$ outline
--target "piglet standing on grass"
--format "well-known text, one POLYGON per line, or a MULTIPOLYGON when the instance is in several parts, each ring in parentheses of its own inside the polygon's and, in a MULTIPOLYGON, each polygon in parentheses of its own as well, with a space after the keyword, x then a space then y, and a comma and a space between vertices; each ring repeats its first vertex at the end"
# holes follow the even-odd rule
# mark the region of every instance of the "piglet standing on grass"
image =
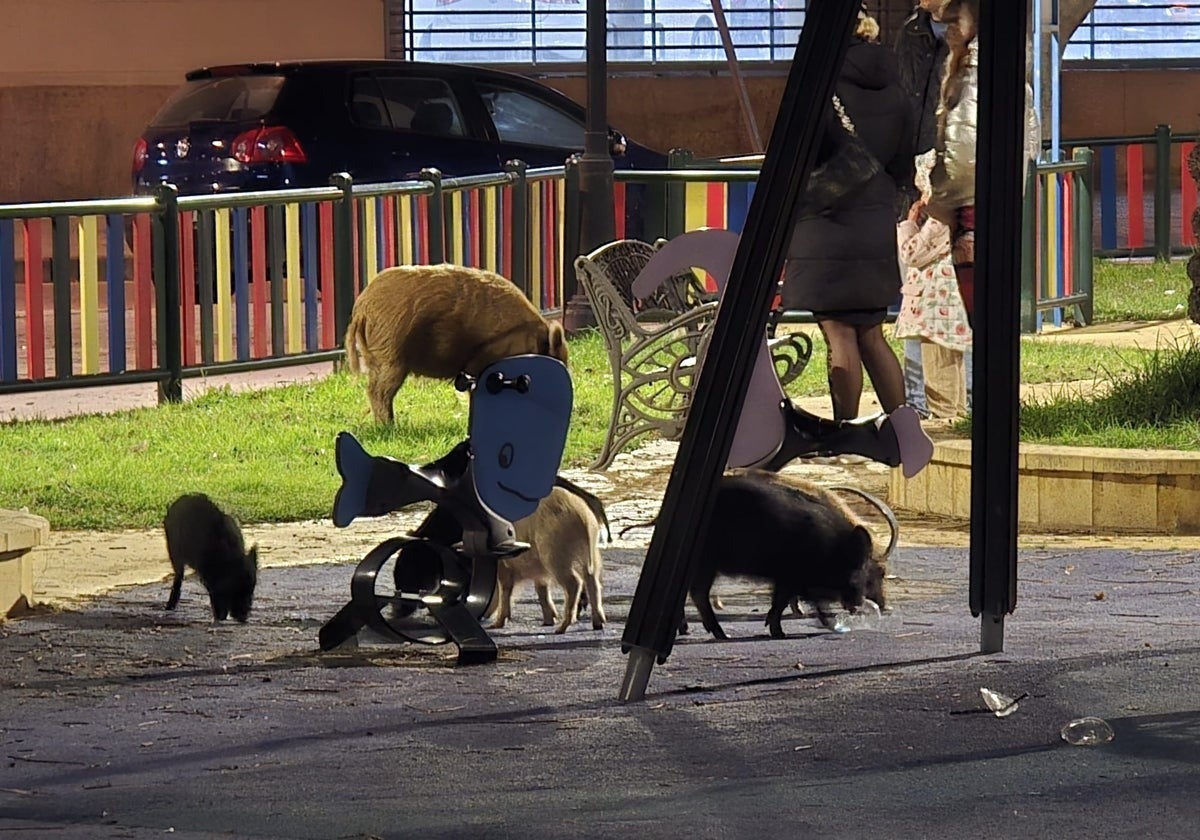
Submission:
POLYGON ((179 600, 186 567, 193 568, 209 594, 214 620, 222 621, 231 615, 239 622, 245 622, 251 610, 258 569, 256 544, 246 551, 240 526, 233 517, 225 513, 207 496, 201 493, 180 495, 168 508, 164 523, 168 554, 174 570, 174 576, 166 610, 174 610, 179 600))

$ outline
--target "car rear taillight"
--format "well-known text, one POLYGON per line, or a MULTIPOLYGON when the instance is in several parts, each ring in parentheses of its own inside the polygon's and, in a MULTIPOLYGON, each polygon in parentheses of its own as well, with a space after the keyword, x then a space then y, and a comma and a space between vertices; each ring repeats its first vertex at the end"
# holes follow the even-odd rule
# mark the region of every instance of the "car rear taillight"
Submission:
POLYGON ((132 161, 132 172, 134 176, 140 173, 144 166, 148 158, 148 144, 144 138, 139 138, 135 144, 132 161))
POLYGON ((235 138, 229 150, 235 159, 244 164, 271 163, 303 163, 307 161, 306 155, 296 137, 286 126, 261 126, 242 133, 235 138))

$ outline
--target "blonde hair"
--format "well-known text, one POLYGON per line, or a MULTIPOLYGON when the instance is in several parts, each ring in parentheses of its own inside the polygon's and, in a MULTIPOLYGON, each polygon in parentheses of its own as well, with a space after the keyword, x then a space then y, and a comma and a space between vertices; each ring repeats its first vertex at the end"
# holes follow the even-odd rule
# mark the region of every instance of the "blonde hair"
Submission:
POLYGON ((875 18, 864 12, 859 12, 856 28, 854 33, 855 37, 865 41, 873 42, 878 40, 880 33, 880 27, 878 22, 875 18))

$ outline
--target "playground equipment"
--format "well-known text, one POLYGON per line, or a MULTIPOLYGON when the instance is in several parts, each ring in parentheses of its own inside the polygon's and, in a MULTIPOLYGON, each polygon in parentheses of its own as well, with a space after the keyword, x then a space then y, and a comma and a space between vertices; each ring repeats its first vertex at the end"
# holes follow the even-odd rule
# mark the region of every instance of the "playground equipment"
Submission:
MULTIPOLYGON (((728 467, 760 467, 776 471, 797 457, 825 455, 859 454, 892 466, 900 466, 906 477, 912 477, 924 467, 933 455, 933 447, 914 410, 905 405, 885 415, 846 421, 835 421, 818 417, 791 403, 782 390, 764 328, 728 461, 728 467)), ((729 280, 739 239, 738 233, 721 229, 702 229, 683 234, 659 246, 633 282, 633 293, 640 298, 649 294, 667 278, 697 267, 710 273, 722 294, 729 280)), ((699 357, 704 360, 708 336, 706 332, 699 357)))
POLYGON ((352 575, 350 600, 319 631, 321 650, 337 648, 367 626, 390 640, 436 644, 452 641, 459 647, 459 664, 491 662, 497 657, 496 645, 479 623, 494 595, 498 559, 530 547, 515 540, 512 522, 530 515, 554 485, 566 438, 573 397, 571 379, 562 363, 547 356, 525 355, 502 359, 485 368, 476 379, 460 373, 455 386, 471 396, 467 438, 438 460, 421 467, 388 458, 370 455, 350 433, 339 433, 336 446, 337 467, 343 482, 334 499, 333 523, 344 528, 359 516, 381 516, 420 501, 432 501, 438 506, 429 518, 449 513, 461 527, 461 542, 451 542, 444 528, 419 528, 413 534, 388 538, 364 557, 352 575), (391 575, 381 574, 388 563, 394 564, 391 575))

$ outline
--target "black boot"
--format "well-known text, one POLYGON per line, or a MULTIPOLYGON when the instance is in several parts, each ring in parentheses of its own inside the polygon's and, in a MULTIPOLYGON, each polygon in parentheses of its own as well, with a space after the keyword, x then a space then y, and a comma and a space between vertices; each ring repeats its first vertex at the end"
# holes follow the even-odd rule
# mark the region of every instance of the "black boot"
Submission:
POLYGON ((849 421, 836 421, 820 417, 794 405, 790 400, 784 400, 780 409, 785 413, 785 438, 779 450, 762 468, 775 472, 797 458, 854 454, 864 456, 893 467, 901 464, 900 448, 887 416, 880 415, 849 421))

